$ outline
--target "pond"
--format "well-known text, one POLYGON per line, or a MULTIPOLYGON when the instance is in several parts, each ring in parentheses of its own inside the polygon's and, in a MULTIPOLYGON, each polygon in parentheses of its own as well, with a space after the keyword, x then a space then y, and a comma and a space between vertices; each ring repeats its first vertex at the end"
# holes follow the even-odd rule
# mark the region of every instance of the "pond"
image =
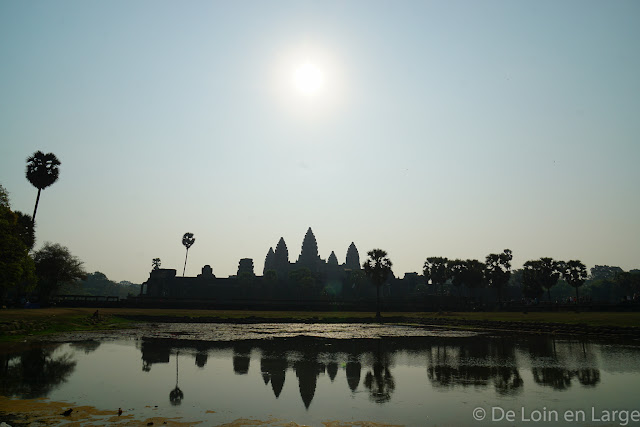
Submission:
POLYGON ((0 394, 15 399, 45 398, 52 401, 93 407, 111 413, 122 407, 124 418, 112 418, 110 422, 138 420, 143 422, 156 416, 205 425, 283 425, 291 422, 313 426, 371 425, 460 426, 542 424, 547 425, 640 425, 640 347, 632 344, 600 342, 535 335, 500 335, 419 328, 410 326, 275 324, 246 325, 226 324, 158 324, 117 333, 73 334, 58 336, 55 342, 40 342, 0 352, 2 370, 0 394))

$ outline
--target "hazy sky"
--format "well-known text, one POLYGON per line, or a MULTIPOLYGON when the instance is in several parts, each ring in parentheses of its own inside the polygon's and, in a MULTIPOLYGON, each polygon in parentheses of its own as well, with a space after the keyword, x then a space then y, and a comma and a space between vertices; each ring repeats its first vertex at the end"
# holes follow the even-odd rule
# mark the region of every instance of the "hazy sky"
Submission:
POLYGON ((37 191, 24 177, 26 158, 36 150, 55 153, 62 162, 59 181, 43 192, 37 213, 37 249, 46 241, 61 243, 84 261, 87 271, 101 271, 113 280, 146 281, 153 257, 182 273, 185 251, 180 241, 185 231, 195 233, 196 242, 190 250, 186 275, 195 275, 208 263, 220 278, 236 273, 239 258, 253 258, 256 270, 261 275, 266 252, 284 236, 292 262, 297 259, 306 229, 312 226, 323 259, 334 249, 341 264, 352 240, 363 258, 375 246, 388 250, 396 275, 421 270, 426 256, 483 259, 489 253, 512 248, 515 266, 542 256, 582 260, 589 268, 596 264, 620 265, 623 269, 640 268, 640 1, 497 0, 493 1, 8 1, 0 1, 0 182, 9 191, 13 209, 32 213, 37 191), (308 62, 322 77, 322 87, 312 94, 301 93, 294 84, 294 70, 308 62))

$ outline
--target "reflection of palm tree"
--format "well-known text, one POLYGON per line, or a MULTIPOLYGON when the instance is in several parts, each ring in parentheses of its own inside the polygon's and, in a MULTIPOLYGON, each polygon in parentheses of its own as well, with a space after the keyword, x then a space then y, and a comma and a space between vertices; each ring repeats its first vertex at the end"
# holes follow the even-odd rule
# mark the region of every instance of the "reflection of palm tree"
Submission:
POLYGON ((172 405, 180 405, 184 396, 183 392, 182 391, 178 386, 178 367, 179 351, 177 351, 176 356, 176 385, 174 389, 170 392, 170 401, 172 405))
POLYGON ((185 262, 183 270, 183 278, 185 274, 187 261, 188 253, 189 248, 194 244, 195 240, 193 233, 188 232, 183 235, 182 242, 182 244, 186 247, 186 251, 185 262))
POLYGON ((58 167, 61 163, 53 153, 44 154, 39 150, 27 159, 26 177, 31 184, 38 189, 37 197, 32 218, 32 223, 35 223, 35 219, 40 196, 41 190, 51 185, 57 181, 59 174, 58 167))
POLYGON ((389 401, 392 393, 395 389, 395 382, 389 370, 388 364, 384 364, 377 360, 373 365, 373 372, 371 371, 367 372, 364 380, 364 384, 367 389, 369 389, 371 399, 377 403, 384 403, 389 401))
POLYGON ((598 369, 590 368, 586 368, 578 370, 577 375, 579 381, 583 386, 587 386, 591 387, 597 385, 600 381, 600 372, 598 369))
POLYGON ((565 390, 571 386, 571 379, 574 374, 572 371, 558 367, 534 367, 532 370, 534 381, 538 384, 551 387, 556 390, 565 390))
POLYGON ((517 367, 512 367, 500 366, 493 369, 494 371, 494 384, 497 392, 504 395, 510 395, 522 389, 523 381, 520 375, 517 367))
POLYGON ((366 373, 363 384, 368 390, 369 388, 370 399, 377 403, 384 403, 389 401, 393 392, 395 389, 395 381, 389 369, 390 362, 388 354, 378 348, 372 368, 366 373))

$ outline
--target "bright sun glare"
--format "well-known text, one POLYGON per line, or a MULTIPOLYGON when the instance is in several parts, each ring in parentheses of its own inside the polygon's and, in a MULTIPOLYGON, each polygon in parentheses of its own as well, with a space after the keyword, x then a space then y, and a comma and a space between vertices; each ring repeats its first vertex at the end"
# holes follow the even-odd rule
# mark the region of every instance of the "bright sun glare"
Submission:
POLYGON ((322 72, 318 67, 311 63, 307 62, 296 68, 293 75, 293 81, 296 89, 301 93, 305 95, 314 95, 318 93, 322 90, 324 83, 324 76, 322 72))

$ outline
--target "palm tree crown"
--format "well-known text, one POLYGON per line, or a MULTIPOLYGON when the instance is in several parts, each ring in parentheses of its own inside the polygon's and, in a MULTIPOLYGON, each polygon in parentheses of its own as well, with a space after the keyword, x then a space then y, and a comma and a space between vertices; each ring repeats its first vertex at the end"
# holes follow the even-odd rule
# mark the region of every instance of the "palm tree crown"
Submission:
POLYGON ((27 158, 26 177, 31 184, 38 189, 38 193, 32 219, 34 224, 41 191, 56 182, 59 176, 59 167, 61 163, 53 153, 49 153, 45 154, 40 151, 37 151, 31 156, 27 158))
POLYGON ((189 233, 189 232, 184 234, 182 239, 182 243, 186 248, 187 250, 194 244, 195 240, 193 233, 189 233))
POLYGON ((370 278, 374 283, 376 287, 377 310, 376 317, 381 318, 380 309, 380 300, 379 289, 384 283, 391 272, 392 263, 388 257, 387 259, 387 252, 381 249, 374 249, 368 252, 368 258, 363 265, 366 276, 370 278))
POLYGON ((189 248, 194 244, 195 240, 193 233, 188 232, 183 235, 182 242, 182 244, 186 247, 186 251, 185 262, 183 270, 183 278, 185 273, 189 248))

